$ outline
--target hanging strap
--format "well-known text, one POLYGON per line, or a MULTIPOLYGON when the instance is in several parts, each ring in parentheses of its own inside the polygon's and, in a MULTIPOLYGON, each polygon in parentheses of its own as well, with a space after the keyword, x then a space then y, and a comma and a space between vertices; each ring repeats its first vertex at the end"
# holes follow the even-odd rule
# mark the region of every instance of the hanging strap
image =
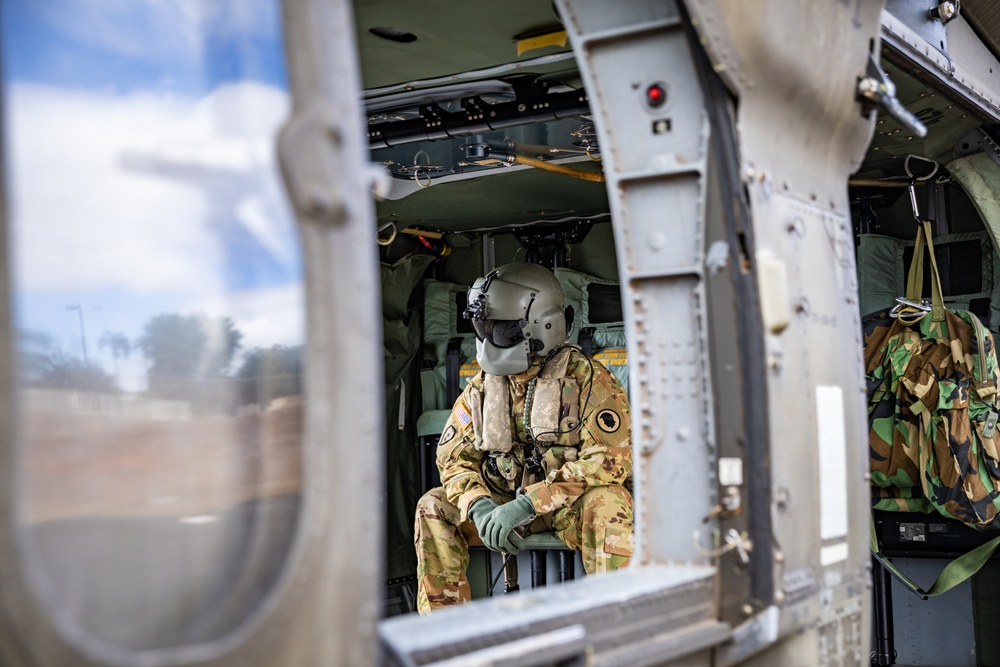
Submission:
POLYGON ((595 331, 597 330, 593 327, 585 327, 580 330, 578 339, 578 343, 584 353, 588 358, 592 355, 595 331))
POLYGON ((925 600, 948 591, 968 579, 981 569, 1000 545, 1000 535, 958 557, 945 566, 931 587, 925 591, 900 570, 886 557, 880 554, 875 527, 874 515, 870 525, 870 548, 873 555, 885 569, 909 590, 925 600))
POLYGON ((927 220, 922 220, 921 223, 925 238, 929 257, 931 265, 931 272, 932 292, 931 296, 932 304, 932 321, 941 322, 945 320, 945 308, 941 283, 940 276, 933 244, 931 223, 927 220))
POLYGON ((923 226, 918 222, 918 226, 914 248, 914 252, 909 269, 907 279, 905 296, 907 300, 915 302, 920 302, 923 296, 922 291, 925 250, 924 252, 925 239, 923 226))
MULTIPOLYGON (((920 218, 914 187, 910 185, 910 195, 915 219, 918 225, 913 257, 908 274, 905 299, 912 304, 920 304, 922 297, 925 245, 931 266, 931 306, 932 322, 942 322, 945 318, 945 308, 939 272, 933 245, 931 222, 920 218)), ((904 304, 898 311, 900 321, 909 325, 916 324, 925 314, 925 310, 904 304)))
POLYGON ((446 349, 445 367, 446 381, 446 401, 447 405, 453 405, 460 393, 460 353, 463 338, 457 337, 449 340, 446 349))

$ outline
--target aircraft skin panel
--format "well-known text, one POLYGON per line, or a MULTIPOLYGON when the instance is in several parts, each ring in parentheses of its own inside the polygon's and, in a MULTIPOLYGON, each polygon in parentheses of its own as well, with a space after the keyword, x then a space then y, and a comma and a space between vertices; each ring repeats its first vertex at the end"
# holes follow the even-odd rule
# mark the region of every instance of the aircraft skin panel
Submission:
POLYGON ((381 411, 371 409, 383 401, 381 369, 383 353, 380 299, 369 297, 380 293, 378 257, 370 238, 375 222, 366 147, 361 132, 363 113, 355 92, 360 86, 351 4, 321 0, 283 2, 289 58, 293 107, 278 146, 284 176, 306 247, 307 355, 305 359, 307 410, 307 516, 303 518, 300 558, 294 571, 294 587, 278 611, 291 631, 274 638, 281 646, 269 663, 299 666, 326 664, 368 665, 377 663, 375 624, 378 615, 383 562, 366 555, 383 553, 381 490, 382 486, 384 427, 381 411))
MULTIPOLYGON (((133 652, 65 632, 38 589, 20 539, 23 390, 17 386, 15 282, 0 270, 0 549, 0 664, 11 667, 344 666, 571 665, 701 667, 868 664, 872 630, 867 425, 855 243, 847 184, 870 152, 877 114, 860 103, 857 92, 870 58, 883 53, 906 79, 956 97, 972 118, 1000 122, 1000 63, 964 18, 920 32, 884 8, 886 1, 688 0, 556 0, 537 14, 564 25, 591 107, 605 175, 628 346, 635 468, 636 554, 629 569, 440 611, 426 618, 411 614, 382 621, 384 499, 383 344, 372 170, 364 131, 359 60, 375 36, 355 24, 350 1, 282 0, 291 107, 276 148, 302 247, 306 308, 302 509, 290 523, 287 556, 266 595, 234 628, 204 642, 133 652), (946 32, 938 47, 922 38, 946 32)), ((12 224, 4 214, 8 172, 0 182, 0 256, 6 260, 12 224)), ((442 57, 402 71, 439 74, 442 57)), ((133 601, 126 585, 108 590, 108 599, 133 601)), ((493 264, 492 237, 483 240, 483 264, 493 264)), ((551 70, 573 61, 560 45, 551 70)), ((513 46, 491 33, 493 54, 513 46)), ((494 177, 469 176, 488 193, 494 177)), ((476 38, 465 33, 461 47, 476 52, 476 38)), ((506 208, 485 226, 509 222, 506 208)), ((441 208, 453 201, 441 187, 441 208)))
MULTIPOLYGON (((25 480, 25 400, 15 387, 19 375, 13 357, 16 324, 11 315, 10 257, 4 253, 0 315, 0 429, 0 477, 0 662, 6 667, 49 667, 290 665, 374 665, 377 661, 375 631, 381 584, 380 559, 358 555, 382 553, 380 494, 383 427, 381 411, 370 408, 381 400, 382 349, 378 291, 377 253, 371 242, 374 218, 361 135, 362 116, 356 93, 359 83, 349 2, 287 2, 285 13, 294 114, 281 140, 287 184, 299 216, 305 259, 307 309, 306 437, 302 448, 302 511, 293 522, 261 512, 251 519, 275 519, 294 536, 274 580, 232 628, 200 640, 147 647, 109 644, 79 628, 86 616, 108 619, 109 628, 132 627, 154 617, 152 631, 172 629, 166 622, 156 626, 156 611, 173 608, 150 591, 170 589, 170 583, 202 569, 213 540, 203 537, 190 552, 179 553, 182 545, 161 532, 161 541, 110 539, 84 532, 76 544, 87 548, 97 542, 104 552, 57 554, 77 569, 74 595, 93 604, 74 620, 70 603, 62 606, 25 546, 24 490, 33 480, 25 480), (138 577, 115 577, 115 564, 133 565, 149 553, 170 555, 176 547, 178 557, 161 570, 149 568, 138 577), (136 610, 116 624, 109 610, 136 610), (88 559, 100 558, 101 568, 88 569, 88 559)), ((195 455, 179 475, 178 504, 198 495, 191 480, 227 481, 234 468, 196 470, 206 460, 195 455)), ((93 475, 91 493, 116 512, 130 512, 129 496, 105 477, 93 475)), ((225 584, 239 578, 242 561, 254 558, 252 539, 244 541, 238 558, 221 562, 225 584)), ((226 523, 217 517, 204 514, 172 522, 190 533, 226 523)), ((210 626, 220 619, 189 604, 180 622, 210 626)), ((93 471, 74 461, 87 458, 87 452, 65 465, 73 482, 93 471)), ((186 453, 200 443, 193 438, 161 448, 186 453)), ((144 452, 150 443, 135 435, 122 445, 144 452)), ((66 440, 85 447, 97 439, 75 433, 66 440)), ((285 440, 297 440, 288 447, 299 452, 298 432, 289 428, 285 440)), ((176 419, 181 434, 195 422, 183 415, 176 419)), ((97 228, 106 222, 102 217, 80 217, 97 228)), ((84 177, 69 184, 85 189, 93 183, 84 177)), ((209 583, 197 592, 208 597, 216 593, 209 583)), ((111 461, 112 472, 136 470, 111 461)), ((220 121, 239 123, 242 117, 220 115, 220 121)), ((246 467, 270 465, 262 456, 246 467)), ((192 245, 191 256, 212 250, 192 245)), ((109 210, 125 206, 109 200, 103 203, 109 210)), ((100 135, 88 146, 111 142, 100 135)), ((5 243, 11 230, 4 226, 0 237, 5 243)), ((80 328, 86 358, 82 309, 80 328)), ((94 499, 82 493, 81 506, 94 499)))
POLYGON ((676 535, 693 535, 716 501, 710 463, 692 452, 712 451, 707 347, 702 327, 705 298, 701 267, 708 128, 701 110, 704 103, 688 53, 687 41, 673 3, 662 3, 628 28, 616 19, 606 19, 616 28, 612 36, 598 27, 605 14, 615 14, 615 8, 587 3, 566 3, 560 11, 566 20, 586 84, 594 103, 610 192, 617 193, 611 200, 621 281, 630 285, 631 297, 624 304, 628 340, 633 344, 631 380, 633 411, 633 445, 636 449, 637 550, 643 563, 665 563, 689 559, 704 561, 691 540, 677 539, 676 535), (661 107, 649 107, 644 98, 647 88, 660 82, 667 92, 667 101, 661 107), (646 31, 646 25, 658 25, 656 31, 646 31))
POLYGON ((939 89, 948 91, 948 96, 961 99, 985 122, 997 122, 1000 118, 1000 97, 997 93, 996 81, 1000 73, 1000 64, 997 59, 979 39, 961 16, 948 24, 948 54, 932 46, 902 21, 888 12, 883 10, 881 17, 883 43, 889 47, 889 54, 893 60, 899 59, 901 63, 917 65, 916 73, 939 89))
MULTIPOLYGON (((762 299, 771 291, 787 303, 788 325, 769 329, 765 334, 775 552, 775 603, 780 609, 779 644, 809 618, 820 626, 813 642, 842 643, 855 627, 862 647, 868 645, 868 556, 865 534, 868 521, 867 448, 857 291, 846 182, 862 160, 873 130, 873 118, 864 116, 855 94, 858 79, 864 74, 871 40, 877 40, 881 4, 847 1, 835 3, 690 3, 712 60, 737 96, 741 177, 749 198, 762 299), (818 412, 817 395, 821 387, 838 387, 842 396, 844 448, 836 451, 845 477, 842 489, 825 489, 830 497, 820 498, 822 474, 818 412), (822 537, 823 518, 846 511, 848 530, 822 537), (784 270, 763 275, 760 267, 776 263, 784 270), (774 39, 776 30, 787 38, 774 39), (794 26, 812 26, 808 32, 794 26)), ((817 645, 800 637, 792 640, 801 653, 774 663, 764 658, 746 664, 813 664, 817 645)), ((814 664, 855 664, 854 654, 836 651, 814 664)))

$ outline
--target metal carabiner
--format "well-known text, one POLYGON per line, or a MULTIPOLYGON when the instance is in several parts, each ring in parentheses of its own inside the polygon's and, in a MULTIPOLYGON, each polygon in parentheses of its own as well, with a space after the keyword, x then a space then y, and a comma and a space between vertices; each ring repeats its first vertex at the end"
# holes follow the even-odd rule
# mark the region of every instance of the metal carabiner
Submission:
POLYGON ((745 565, 750 561, 749 553, 752 549, 752 543, 746 536, 740 533, 735 529, 731 528, 727 533, 725 538, 725 542, 736 550, 741 562, 745 565))
POLYGON ((915 220, 920 222, 919 209, 916 197, 915 188, 915 183, 927 181, 931 179, 937 172, 939 168, 939 163, 934 160, 911 154, 908 154, 904 161, 904 169, 910 180, 908 189, 910 198, 911 206, 915 220), (919 177, 914 175, 910 167, 910 160, 913 159, 931 163, 934 167, 928 174, 919 177))
POLYGON ((904 169, 907 176, 911 179, 911 183, 915 181, 926 181, 932 178, 937 172, 939 168, 939 164, 937 161, 927 158, 911 154, 908 154, 904 160, 904 169), (918 177, 914 175, 909 166, 911 159, 916 159, 922 161, 931 163, 933 167, 932 171, 927 175, 918 177))
POLYGON ((914 181, 911 180, 908 190, 913 214, 914 218, 917 222, 921 222, 919 214, 919 208, 916 197, 914 181))
POLYGON ((932 305, 929 299, 922 299, 920 303, 909 300, 904 297, 896 297, 896 305, 890 311, 889 315, 893 318, 898 318, 900 315, 903 308, 911 308, 926 313, 931 311, 932 305))

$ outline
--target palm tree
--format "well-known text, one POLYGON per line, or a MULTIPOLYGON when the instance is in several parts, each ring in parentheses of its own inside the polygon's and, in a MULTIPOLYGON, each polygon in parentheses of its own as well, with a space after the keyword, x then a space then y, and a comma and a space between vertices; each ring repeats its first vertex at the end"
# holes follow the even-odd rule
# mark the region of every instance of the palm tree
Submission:
POLYGON ((118 377, 118 362, 120 358, 128 358, 132 350, 132 346, 128 338, 123 333, 107 331, 99 338, 99 347, 102 351, 108 347, 114 360, 115 370, 115 376, 118 377))

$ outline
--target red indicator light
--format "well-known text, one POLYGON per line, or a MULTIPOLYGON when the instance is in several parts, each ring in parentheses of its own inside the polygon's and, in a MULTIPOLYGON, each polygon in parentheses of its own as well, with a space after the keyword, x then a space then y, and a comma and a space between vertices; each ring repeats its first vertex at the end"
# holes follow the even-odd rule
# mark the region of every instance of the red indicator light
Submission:
POLYGON ((654 83, 647 88, 646 93, 646 100, 648 105, 655 108, 663 105, 667 98, 666 90, 662 84, 654 83))

